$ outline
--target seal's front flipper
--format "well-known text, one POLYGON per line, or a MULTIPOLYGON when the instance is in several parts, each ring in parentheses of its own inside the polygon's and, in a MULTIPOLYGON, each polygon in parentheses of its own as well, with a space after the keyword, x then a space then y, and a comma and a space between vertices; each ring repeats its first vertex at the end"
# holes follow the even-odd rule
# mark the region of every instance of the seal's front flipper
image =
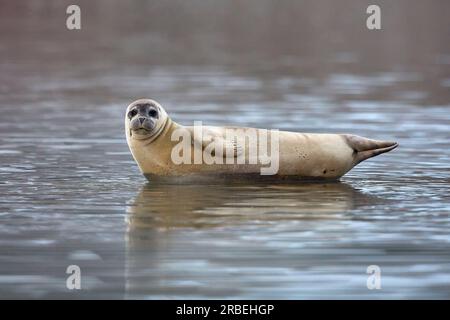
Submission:
POLYGON ((389 141, 384 141, 374 140, 362 137, 355 135, 351 135, 345 134, 343 136, 347 143, 354 151, 354 159, 355 165, 365 160, 383 153, 388 152, 394 149, 398 146, 398 143, 389 141))

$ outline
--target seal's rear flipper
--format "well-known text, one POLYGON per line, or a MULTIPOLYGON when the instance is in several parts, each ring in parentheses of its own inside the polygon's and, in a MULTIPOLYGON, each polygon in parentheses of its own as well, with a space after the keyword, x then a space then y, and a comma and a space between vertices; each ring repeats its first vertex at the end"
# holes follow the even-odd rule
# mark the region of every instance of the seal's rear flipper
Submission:
POLYGON ((355 165, 367 159, 392 150, 398 146, 398 143, 389 141, 384 141, 374 140, 362 137, 355 135, 351 135, 345 134, 343 136, 349 146, 354 150, 355 165))

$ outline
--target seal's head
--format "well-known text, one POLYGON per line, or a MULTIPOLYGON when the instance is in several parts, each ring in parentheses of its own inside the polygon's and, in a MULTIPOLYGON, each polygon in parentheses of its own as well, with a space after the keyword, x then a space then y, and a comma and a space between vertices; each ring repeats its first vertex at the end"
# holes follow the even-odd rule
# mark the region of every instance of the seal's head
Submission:
POLYGON ((168 119, 167 113, 165 111, 158 102, 150 99, 140 99, 131 103, 127 108, 125 118, 125 124, 127 139, 130 140, 143 140, 147 142, 150 142, 157 138, 163 129, 168 119))

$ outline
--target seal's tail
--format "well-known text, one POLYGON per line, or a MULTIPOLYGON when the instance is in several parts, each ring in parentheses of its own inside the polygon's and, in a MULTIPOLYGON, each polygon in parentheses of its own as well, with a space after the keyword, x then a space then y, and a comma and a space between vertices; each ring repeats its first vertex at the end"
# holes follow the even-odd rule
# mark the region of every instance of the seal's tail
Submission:
POLYGON ((355 165, 365 160, 383 153, 388 152, 394 149, 398 146, 398 143, 389 141, 384 141, 374 140, 362 137, 355 135, 350 135, 347 134, 343 135, 346 140, 348 145, 354 150, 354 157, 355 165))

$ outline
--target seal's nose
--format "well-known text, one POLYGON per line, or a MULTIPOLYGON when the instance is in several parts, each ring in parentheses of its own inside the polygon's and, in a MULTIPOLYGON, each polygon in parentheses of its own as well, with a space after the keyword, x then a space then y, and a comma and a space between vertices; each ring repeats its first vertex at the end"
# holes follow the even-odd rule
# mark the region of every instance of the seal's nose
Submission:
POLYGON ((143 117, 139 117, 139 121, 141 125, 143 124, 146 119, 143 117))

